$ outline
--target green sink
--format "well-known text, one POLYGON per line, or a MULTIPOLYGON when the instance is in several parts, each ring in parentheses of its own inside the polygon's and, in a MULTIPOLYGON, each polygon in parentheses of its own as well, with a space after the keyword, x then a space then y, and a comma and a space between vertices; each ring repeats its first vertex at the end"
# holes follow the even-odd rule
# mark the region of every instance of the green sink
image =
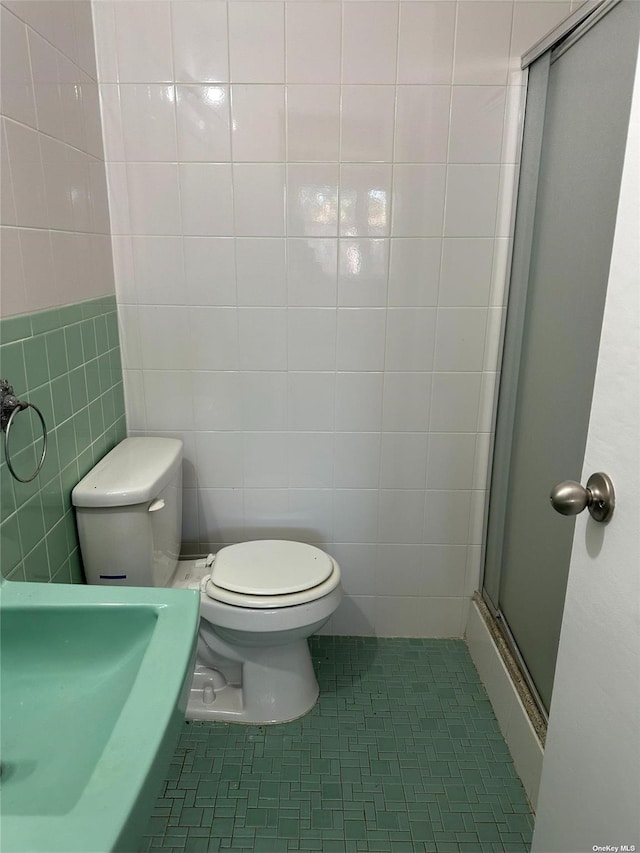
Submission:
POLYGON ((1 846, 3 853, 91 853, 101 851, 135 852, 173 751, 182 720, 192 675, 199 613, 199 595, 195 591, 3 582, 0 588, 0 648, 1 676, 0 757, 2 769, 0 780, 1 846))

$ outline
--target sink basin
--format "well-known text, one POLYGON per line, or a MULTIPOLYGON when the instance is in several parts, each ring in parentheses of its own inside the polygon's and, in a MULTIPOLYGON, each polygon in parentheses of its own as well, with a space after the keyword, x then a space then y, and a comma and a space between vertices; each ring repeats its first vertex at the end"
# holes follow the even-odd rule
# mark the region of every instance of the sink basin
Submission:
POLYGON ((200 600, 196 591, 145 588, 15 583, 3 582, 0 589, 0 625, 1 701, 0 734, 2 773, 0 780, 3 853, 62 853, 136 850, 175 745, 183 716, 192 675, 200 600))

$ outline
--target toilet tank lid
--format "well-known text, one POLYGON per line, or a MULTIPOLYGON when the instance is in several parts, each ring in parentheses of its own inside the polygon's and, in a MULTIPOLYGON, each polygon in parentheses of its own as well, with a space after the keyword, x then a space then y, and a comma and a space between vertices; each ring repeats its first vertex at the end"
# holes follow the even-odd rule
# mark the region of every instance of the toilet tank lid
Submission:
POLYGON ((182 440, 157 437, 131 437, 124 440, 103 457, 72 490, 72 504, 77 507, 113 507, 133 505, 152 500, 174 477, 182 458, 182 440))

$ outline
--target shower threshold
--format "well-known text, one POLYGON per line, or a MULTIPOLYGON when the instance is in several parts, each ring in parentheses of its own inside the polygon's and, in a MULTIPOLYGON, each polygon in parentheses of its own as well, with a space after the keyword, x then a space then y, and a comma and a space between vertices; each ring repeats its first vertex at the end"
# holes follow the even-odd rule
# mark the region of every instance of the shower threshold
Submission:
POLYGON ((542 746, 544 747, 547 733, 547 719, 540 706, 540 701, 531 689, 526 676, 516 656, 513 652, 508 638, 504 634, 508 630, 502 620, 493 616, 481 594, 477 591, 474 595, 474 600, 492 637, 535 732, 542 746))

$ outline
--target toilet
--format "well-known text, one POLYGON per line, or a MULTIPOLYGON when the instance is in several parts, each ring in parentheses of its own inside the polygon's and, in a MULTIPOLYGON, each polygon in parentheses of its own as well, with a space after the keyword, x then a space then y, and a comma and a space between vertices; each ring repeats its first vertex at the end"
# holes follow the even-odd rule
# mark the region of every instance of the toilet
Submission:
POLYGON ((134 437, 125 439, 106 455, 73 489, 72 496, 87 583, 139 586, 159 586, 197 589, 200 594, 200 620, 196 662, 186 718, 258 724, 287 722, 303 715, 313 707, 320 693, 306 639, 328 621, 343 597, 338 563, 321 549, 300 542, 281 540, 248 541, 223 547, 216 554, 200 560, 179 560, 182 510, 182 441, 157 437, 134 437))

